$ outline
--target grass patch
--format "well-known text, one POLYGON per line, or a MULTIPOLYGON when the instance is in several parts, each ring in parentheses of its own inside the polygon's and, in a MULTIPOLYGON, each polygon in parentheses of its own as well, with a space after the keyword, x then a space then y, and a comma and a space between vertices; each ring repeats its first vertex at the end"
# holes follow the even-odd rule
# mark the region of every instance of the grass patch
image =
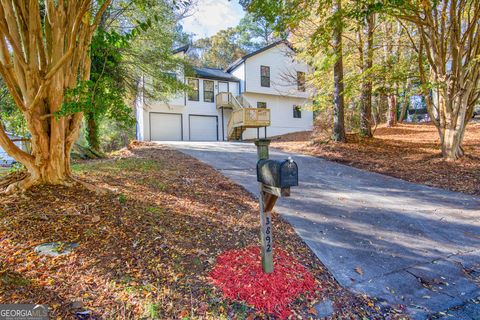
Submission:
POLYGON ((79 174, 85 174, 92 171, 104 171, 112 173, 125 172, 147 172, 155 170, 161 170, 163 167, 163 161, 156 160, 150 159, 137 159, 133 158, 131 159, 122 159, 104 160, 85 162, 77 163, 72 165, 72 171, 79 174))
POLYGON ((156 180, 155 179, 152 183, 155 188, 161 191, 162 191, 162 192, 167 190, 167 185, 164 183, 160 181, 156 180))
POLYGON ((158 215, 163 215, 165 213, 165 209, 160 207, 148 207, 147 210, 147 212, 152 213, 158 215))
POLYGON ((0 165, 0 178, 4 177, 5 176, 10 173, 11 169, 10 167, 1 167, 0 165))
POLYGON ((31 280, 24 278, 19 275, 14 274, 4 273, 5 274, 0 274, 0 283, 5 286, 23 287, 31 284, 31 280))
POLYGON ((122 204, 125 204, 127 202, 127 198, 124 194, 120 194, 118 197, 118 201, 122 204))
POLYGON ((161 309, 161 305, 159 303, 155 303, 151 302, 145 305, 145 316, 148 318, 154 319, 158 318, 161 309))

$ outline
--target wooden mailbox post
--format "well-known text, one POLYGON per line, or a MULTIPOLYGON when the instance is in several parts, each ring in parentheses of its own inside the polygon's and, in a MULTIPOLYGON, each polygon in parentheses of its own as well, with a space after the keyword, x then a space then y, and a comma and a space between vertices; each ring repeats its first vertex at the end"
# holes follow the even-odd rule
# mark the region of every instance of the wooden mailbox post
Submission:
POLYGON ((269 159, 269 148, 270 140, 264 139, 259 139, 254 142, 257 147, 258 162, 257 163, 257 180, 259 183, 259 197, 261 228, 261 244, 262 268, 265 273, 273 273, 273 248, 272 211, 278 198, 283 196, 287 198, 290 194, 290 186, 298 186, 298 168, 296 163, 290 158, 284 161, 272 160, 269 159))

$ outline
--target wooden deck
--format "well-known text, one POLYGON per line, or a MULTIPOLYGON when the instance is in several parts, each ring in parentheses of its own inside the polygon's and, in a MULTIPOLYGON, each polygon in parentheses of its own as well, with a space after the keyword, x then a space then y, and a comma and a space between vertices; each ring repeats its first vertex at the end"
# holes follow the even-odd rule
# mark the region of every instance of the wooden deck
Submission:
POLYGON ((248 128, 256 128, 267 127, 271 125, 271 120, 270 109, 264 108, 253 108, 247 100, 243 96, 235 97, 232 93, 222 92, 216 95, 216 104, 217 108, 228 108, 232 109, 232 114, 227 126, 229 140, 237 140, 241 139, 242 133, 248 128))
POLYGON ((232 111, 231 124, 233 127, 237 127, 241 126, 247 128, 267 127, 270 126, 270 109, 262 108, 243 108, 232 111))

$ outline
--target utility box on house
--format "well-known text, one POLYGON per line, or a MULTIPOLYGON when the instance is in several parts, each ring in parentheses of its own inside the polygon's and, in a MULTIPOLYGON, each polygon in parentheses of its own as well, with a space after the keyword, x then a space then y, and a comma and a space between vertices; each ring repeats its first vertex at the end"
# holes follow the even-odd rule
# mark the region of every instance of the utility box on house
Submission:
POLYGON ((257 161, 257 181, 263 183, 264 185, 282 189, 287 188, 294 186, 298 186, 298 165, 290 158, 282 161, 267 159, 257 161))

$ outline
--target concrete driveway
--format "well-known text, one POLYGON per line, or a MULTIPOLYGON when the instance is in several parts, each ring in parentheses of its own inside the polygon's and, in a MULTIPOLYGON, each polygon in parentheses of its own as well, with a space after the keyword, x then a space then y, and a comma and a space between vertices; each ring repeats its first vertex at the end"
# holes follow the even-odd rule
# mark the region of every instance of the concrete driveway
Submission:
MULTIPOLYGON (((281 159, 291 155, 298 163, 300 187, 292 189, 292 197, 279 200, 276 209, 293 227, 342 285, 356 292, 365 293, 387 303, 405 305, 414 319, 426 319, 435 314, 450 319, 480 319, 480 288, 480 198, 410 183, 397 179, 308 156, 284 153, 277 150, 271 150, 271 158, 281 159)), ((198 142, 169 142, 164 143, 196 158, 213 167, 254 194, 258 193, 256 178, 256 148, 252 143, 198 142)))

